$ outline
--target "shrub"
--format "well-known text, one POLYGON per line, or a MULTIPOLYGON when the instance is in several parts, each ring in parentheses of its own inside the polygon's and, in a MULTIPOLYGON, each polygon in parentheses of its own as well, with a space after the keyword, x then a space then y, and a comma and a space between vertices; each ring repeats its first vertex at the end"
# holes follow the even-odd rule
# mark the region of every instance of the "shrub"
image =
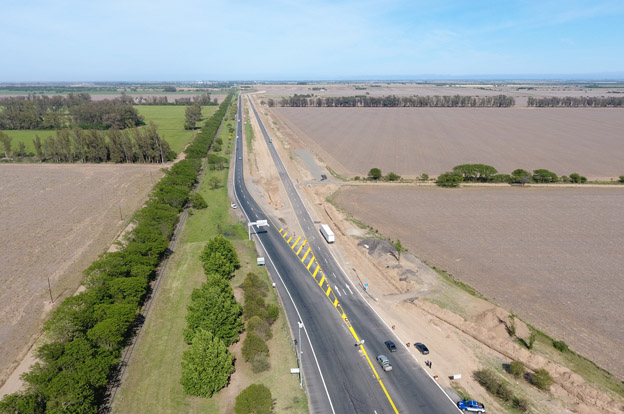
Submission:
POLYGON ((622 176, 619 176, 619 178, 618 182, 620 183, 624 183, 624 175, 620 175, 622 176))
POLYGON ((510 175, 508 174, 496 174, 491 177, 490 181, 496 183, 511 183, 512 181, 512 179, 510 175))
POLYGON ((517 378, 521 377, 525 374, 526 370, 524 364, 520 361, 512 361, 509 366, 509 373, 513 375, 513 376, 517 378))
POLYGON ((507 384, 497 377, 497 374, 492 371, 488 369, 484 369, 475 372, 474 375, 475 379, 489 392, 507 402, 512 400, 513 396, 512 391, 508 388, 507 384))
POLYGON ((395 173, 391 172, 386 176, 386 180, 389 181, 397 181, 401 179, 401 176, 395 173))
POLYGON ((195 193, 191 195, 190 200, 191 204, 194 209, 204 209, 208 206, 204 198, 199 193, 195 193))
POLYGON ((514 397, 512 402, 513 406, 521 412, 528 412, 530 408, 530 404, 529 403, 526 399, 518 397, 514 397))
POLYGON ((256 354, 251 362, 251 369, 253 373, 258 373, 262 372, 267 371, 270 369, 270 362, 267 354, 256 354))
POLYGON ((272 338, 272 331, 270 326, 266 319, 262 319, 258 316, 254 316, 249 319, 247 324, 247 328, 249 332, 255 332, 259 335, 266 341, 272 338))
POLYGON ((555 348, 561 352, 564 353, 569 351, 568 345, 563 341, 558 341, 556 340, 552 342, 552 343, 554 347, 555 348))
POLYGON ((524 185, 532 180, 532 176, 528 171, 521 169, 517 169, 512 172, 511 177, 512 183, 520 184, 524 185))
POLYGON ((542 368, 535 371, 530 377, 530 382, 537 387, 542 390, 549 390, 549 389, 553 382, 553 380, 548 371, 542 368))
POLYGON ((279 316, 280 311, 278 306, 274 304, 268 304, 267 309, 268 316, 267 318, 269 323, 272 324, 276 321, 279 316))
POLYGON ((264 354, 268 356, 269 350, 265 342, 257 333, 249 331, 243 343, 242 350, 242 354, 246 362, 252 362, 257 354, 264 354))
POLYGON ((236 398, 234 409, 236 414, 270 414, 272 409, 273 401, 270 390, 265 386, 261 384, 253 384, 241 391, 241 393, 236 398))
POLYGON ((535 182, 540 183, 546 183, 557 182, 558 180, 558 176, 554 173, 548 170, 544 169, 538 169, 533 171, 533 175, 532 177, 535 182))
POLYGON ((423 173, 420 178, 421 181, 428 181, 429 179, 429 175, 425 173, 423 173))

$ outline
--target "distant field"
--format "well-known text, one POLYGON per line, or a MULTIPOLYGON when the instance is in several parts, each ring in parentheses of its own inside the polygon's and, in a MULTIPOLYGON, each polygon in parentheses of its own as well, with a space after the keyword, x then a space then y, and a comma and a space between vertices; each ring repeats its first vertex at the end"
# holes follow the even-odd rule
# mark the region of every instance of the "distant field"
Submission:
MULTIPOLYGON (((189 131, 184 129, 185 112, 187 106, 135 106, 140 114, 144 116, 146 124, 152 121, 158 126, 159 134, 165 138, 175 152, 179 154, 192 137, 195 131, 189 131)), ((12 148, 16 148, 19 142, 23 142, 26 148, 27 152, 35 152, 34 147, 33 140, 37 134, 42 140, 50 136, 55 136, 55 131, 51 130, 4 130, 12 139, 12 148)), ((202 109, 203 121, 197 125, 199 126, 217 110, 218 106, 204 106, 202 109)))
POLYGON ((455 165, 467 163, 482 163, 492 165, 501 173, 508 173, 518 168, 529 170, 545 168, 563 176, 576 172, 591 179, 613 177, 624 174, 624 109, 612 108, 386 108, 276 108, 272 110, 330 167, 339 174, 347 176, 365 176, 371 168, 378 167, 384 173, 393 172, 406 177, 414 177, 424 173, 435 175, 451 170, 455 165))
POLYGON ((624 187, 594 188, 515 188, 506 187, 446 189, 427 187, 374 185, 342 188, 335 197, 336 203, 346 211, 394 240, 400 239, 403 245, 419 257, 454 274, 497 303, 559 339, 563 339, 575 349, 618 376, 624 379, 624 361, 619 350, 624 349, 624 313, 622 304, 624 257, 622 250, 624 243, 624 187))
MULTIPOLYGON (((195 132, 184 129, 185 114, 186 106, 135 106, 140 114, 144 116, 146 124, 152 121, 158 126, 159 134, 167 140, 173 150, 177 153, 181 152, 191 139, 195 132)), ((204 106, 202 110, 203 121, 197 125, 200 126, 218 109, 218 106, 204 106)))

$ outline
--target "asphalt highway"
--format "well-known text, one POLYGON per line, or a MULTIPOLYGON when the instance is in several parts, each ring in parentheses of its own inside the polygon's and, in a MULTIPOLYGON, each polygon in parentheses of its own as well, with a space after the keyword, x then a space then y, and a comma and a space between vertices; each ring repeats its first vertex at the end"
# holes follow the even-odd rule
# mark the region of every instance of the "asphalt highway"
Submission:
POLYGON ((250 104, 262 131, 262 137, 268 146, 299 223, 298 236, 287 234, 286 230, 260 207, 246 188, 244 180, 242 141, 243 136, 241 117, 242 99, 239 95, 234 180, 234 190, 239 206, 249 222, 269 220, 269 227, 252 227, 252 232, 262 247, 269 271, 278 290, 296 342, 311 413, 457 413, 458 409, 454 403, 425 371, 403 345, 398 343, 391 330, 362 298, 360 286, 353 285, 338 263, 318 229, 320 225, 312 219, 270 140, 269 136, 250 99, 250 104), (374 358, 382 353, 390 359, 394 370, 384 372, 374 358), (394 340, 399 349, 391 354, 383 342, 389 339, 394 340), (358 340, 364 340, 363 344, 356 345, 358 340))

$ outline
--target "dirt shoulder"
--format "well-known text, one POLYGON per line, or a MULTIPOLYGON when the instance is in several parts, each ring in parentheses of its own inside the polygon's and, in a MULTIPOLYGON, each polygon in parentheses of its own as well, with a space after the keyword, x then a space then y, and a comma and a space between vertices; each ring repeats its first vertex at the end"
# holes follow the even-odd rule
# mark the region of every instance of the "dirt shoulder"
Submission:
MULTIPOLYGON (((533 412, 554 413, 620 413, 624 405, 622 398, 606 390, 599 390, 587 384, 581 377, 562 365, 523 348, 507 334, 509 312, 462 290, 442 278, 432 269, 410 253, 402 253, 400 263, 389 243, 379 240, 374 232, 359 226, 325 200, 340 187, 341 183, 331 179, 326 183, 311 182, 309 172, 294 150, 307 148, 278 118, 272 116, 269 110, 259 104, 258 99, 255 104, 283 161, 312 215, 328 223, 335 229, 336 242, 331 248, 345 269, 356 269, 347 275, 373 308, 395 332, 399 343, 425 342, 433 352, 425 358, 415 352, 413 347, 408 348, 432 376, 437 376, 441 386, 453 396, 459 391, 484 402, 498 412, 506 410, 472 378, 472 372, 482 368, 493 368, 505 381, 510 382, 518 395, 530 401, 533 412), (529 369, 547 368, 555 381, 550 393, 542 392, 522 381, 516 381, 503 371, 503 366, 513 360, 522 360, 529 369), (364 294, 360 279, 369 284, 368 295, 364 294), (455 374, 461 374, 461 380, 448 379, 455 374), (431 368, 425 367, 425 359, 432 362, 431 368)), ((270 161, 257 161, 265 167, 252 171, 259 192, 268 192, 275 184, 272 177, 270 186, 262 187, 269 179, 270 161)), ((528 337, 528 328, 518 322, 518 337, 528 337)), ((295 226, 295 222, 285 213, 283 219, 287 225, 295 226)), ((261 158, 266 155, 254 147, 254 157, 261 158)))

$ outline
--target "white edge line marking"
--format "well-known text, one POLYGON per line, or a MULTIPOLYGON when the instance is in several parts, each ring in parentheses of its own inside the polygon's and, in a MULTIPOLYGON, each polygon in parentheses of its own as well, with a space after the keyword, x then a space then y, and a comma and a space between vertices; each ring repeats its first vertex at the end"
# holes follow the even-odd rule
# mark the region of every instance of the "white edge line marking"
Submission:
MULTIPOLYGON (((388 329, 392 331, 395 337, 402 343, 404 348, 409 351, 405 345, 387 323, 376 311, 364 297, 358 288, 356 291, 367 305, 388 328, 388 329)), ((292 179, 289 174, 277 152, 277 157, 291 182, 292 186, 297 194, 310 218, 311 220, 312 218, 309 210, 294 184, 292 184, 292 179)), ((429 372, 423 369, 423 370, 429 377, 447 397, 454 405, 458 412, 461 412, 452 399, 440 385, 429 373, 429 372)), ((327 248, 337 265, 348 280, 353 283, 338 261, 331 249, 327 248)), ((252 107, 255 108, 248 95, 247 97, 249 102, 252 107)), ((258 122, 261 122, 258 115, 254 112, 258 122)), ((410 352, 410 353, 418 363, 418 359, 410 352)), ((314 235, 311 239, 315 239, 314 235)))
MULTIPOLYGON (((279 278, 291 301, 300 321, 304 321, 301 317, 297 307, 291 295, 282 278, 273 261, 266 249, 260 238, 255 234, 254 234, 264 250, 267 257, 272 266, 279 278)), ((335 414, 335 411, 321 370, 319 365, 318 360, 306 328, 305 322, 303 328, 309 343, 320 376, 332 411, 335 414)), ((236 186, 234 186, 234 194, 237 199, 240 203, 236 186)), ((250 221, 249 217, 246 212, 244 208, 241 208, 246 217, 248 222, 250 221)), ((239 112, 240 110, 240 104, 239 106, 239 112)), ((235 143, 238 145, 238 142, 235 143)))

